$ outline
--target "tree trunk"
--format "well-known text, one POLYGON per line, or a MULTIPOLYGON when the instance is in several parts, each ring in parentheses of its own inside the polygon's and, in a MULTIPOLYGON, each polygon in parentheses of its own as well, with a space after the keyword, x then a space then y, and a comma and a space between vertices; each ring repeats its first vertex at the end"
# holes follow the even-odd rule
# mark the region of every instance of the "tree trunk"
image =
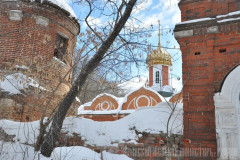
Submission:
POLYGON ((137 0, 131 0, 126 4, 126 8, 123 15, 115 26, 114 25, 113 31, 108 37, 102 44, 98 51, 96 53, 87 64, 81 72, 79 76, 78 76, 71 89, 66 96, 59 105, 58 109, 55 114, 49 131, 47 134, 41 147, 41 153, 45 156, 49 158, 55 146, 55 144, 58 138, 62 127, 63 121, 70 107, 78 93, 80 93, 82 89, 83 85, 86 80, 88 75, 99 65, 105 54, 112 44, 118 35, 128 19, 137 0))

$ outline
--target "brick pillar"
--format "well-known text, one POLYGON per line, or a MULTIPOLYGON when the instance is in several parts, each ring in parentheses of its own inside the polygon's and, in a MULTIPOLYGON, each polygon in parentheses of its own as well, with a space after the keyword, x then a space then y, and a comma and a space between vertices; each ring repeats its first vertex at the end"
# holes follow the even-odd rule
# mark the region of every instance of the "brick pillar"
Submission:
POLYGON ((169 73, 168 66, 164 66, 163 64, 162 69, 162 86, 170 84, 169 83, 169 73))
POLYGON ((221 84, 227 74, 232 68, 240 63, 240 42, 234 37, 240 37, 240 20, 236 20, 224 22, 223 20, 230 19, 235 19, 240 16, 240 14, 231 15, 227 15, 229 13, 240 9, 240 2, 232 0, 220 1, 213 1, 205 0, 201 1, 185 0, 181 0, 179 6, 181 11, 182 21, 189 21, 184 23, 176 25, 174 32, 175 32, 175 37, 179 43, 182 53, 183 82, 187 81, 183 89, 184 117, 184 139, 185 155, 186 159, 192 158, 195 159, 217 159, 217 152, 215 118, 215 109, 213 97, 215 93, 221 91, 221 84), (220 17, 216 15, 226 14, 226 17, 220 17), (197 21, 190 21, 188 20, 202 19, 197 21))
POLYGON ((150 66, 149 69, 149 85, 150 87, 153 86, 153 66, 150 66))

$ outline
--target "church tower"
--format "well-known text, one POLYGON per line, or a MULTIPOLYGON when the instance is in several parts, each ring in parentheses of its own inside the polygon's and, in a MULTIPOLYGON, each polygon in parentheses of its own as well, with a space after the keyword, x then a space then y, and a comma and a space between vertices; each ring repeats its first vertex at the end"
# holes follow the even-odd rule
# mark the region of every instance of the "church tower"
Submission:
POLYGON ((170 69, 172 65, 172 60, 171 56, 168 52, 163 50, 161 46, 161 40, 160 23, 160 19, 159 22, 159 32, 158 36, 159 40, 158 41, 158 45, 157 49, 147 56, 147 60, 146 61, 148 65, 149 69, 149 87, 150 87, 156 91, 160 91, 163 86, 167 85, 171 85, 171 78, 170 69))

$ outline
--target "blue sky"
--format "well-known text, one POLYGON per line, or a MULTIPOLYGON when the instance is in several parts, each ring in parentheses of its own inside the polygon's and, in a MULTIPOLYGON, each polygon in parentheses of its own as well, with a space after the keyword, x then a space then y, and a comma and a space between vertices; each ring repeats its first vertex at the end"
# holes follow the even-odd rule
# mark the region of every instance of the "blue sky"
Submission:
MULTIPOLYGON (((174 78, 173 80, 174 84, 179 90, 181 87, 181 81, 176 80, 177 77, 182 77, 182 66, 181 51, 179 50, 179 46, 173 35, 173 31, 175 24, 181 22, 181 14, 177 4, 178 4, 178 0, 141 0, 142 3, 135 8, 133 12, 134 16, 138 17, 144 23, 140 24, 151 29, 153 25, 153 30, 152 37, 148 40, 153 46, 157 46, 158 42, 158 21, 160 18, 161 24, 161 43, 163 47, 171 48, 173 49, 165 49, 173 56, 173 69, 172 73, 174 78)), ((87 10, 78 7, 78 5, 71 3, 71 0, 66 0, 72 7, 76 15, 81 19, 87 12, 87 10)), ((101 23, 104 23, 101 17, 94 17, 94 23, 101 25, 101 23)), ((141 69, 142 71, 140 76, 148 77, 148 71, 146 67, 141 69)), ((81 25, 81 31, 85 31, 84 30, 87 25, 80 21, 81 25)))

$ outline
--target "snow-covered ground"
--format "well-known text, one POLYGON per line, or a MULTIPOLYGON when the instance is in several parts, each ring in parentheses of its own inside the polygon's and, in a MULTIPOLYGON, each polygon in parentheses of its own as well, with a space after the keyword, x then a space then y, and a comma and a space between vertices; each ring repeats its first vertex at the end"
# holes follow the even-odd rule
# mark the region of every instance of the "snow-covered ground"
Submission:
MULTIPOLYGON (((133 113, 123 118, 116 121, 106 122, 97 122, 89 119, 81 118, 68 118, 64 121, 63 130, 70 133, 78 133, 82 138, 86 140, 86 144, 93 145, 101 146, 105 146, 114 145, 113 143, 118 143, 125 142, 126 139, 132 142, 137 140, 142 135, 137 135, 135 131, 136 130, 140 132, 159 133, 166 133, 167 129, 167 121, 169 116, 171 112, 170 108, 166 102, 161 102, 158 106, 154 107, 143 107, 138 109, 133 113)), ((170 133, 175 133, 182 134, 182 105, 178 105, 170 121, 169 129, 168 129, 170 133)))
MULTIPOLYGON (((119 143, 137 143, 138 138, 142 136, 141 134, 136 134, 135 129, 139 132, 145 132, 157 134, 158 133, 167 133, 167 124, 168 118, 171 113, 171 110, 167 103, 168 102, 163 102, 154 107, 143 107, 138 109, 133 113, 119 120, 110 122, 98 122, 88 119, 77 117, 70 117, 65 119, 63 125, 62 132, 65 132, 71 135, 74 133, 79 135, 85 141, 85 145, 98 146, 115 146, 119 143)), ((24 155, 17 155, 9 154, 12 152, 22 154, 23 150, 28 150, 27 154, 31 154, 31 157, 34 157, 34 152, 32 147, 22 144, 34 144, 36 140, 39 131, 39 121, 29 122, 15 122, 8 120, 0 120, 0 127, 3 131, 9 135, 16 135, 13 140, 17 143, 7 143, 9 142, 2 143, 2 151, 5 154, 0 154, 0 159, 9 156, 9 157, 14 156, 15 160, 24 155)), ((82 155, 91 157, 85 158, 90 160, 92 155, 94 155, 94 159, 99 159, 100 155, 86 148, 80 147, 62 147, 60 148, 56 148, 52 156, 53 159, 59 159, 55 157, 64 157, 66 153, 68 158, 73 159, 76 157, 76 159, 82 155)), ((179 104, 176 109, 170 121, 168 129, 170 133, 175 133, 182 134, 182 104, 179 104)), ((122 157, 124 155, 115 155, 105 152, 104 151, 104 156, 122 157)), ((125 160, 128 158, 122 158, 125 160)), ((107 158, 110 159, 115 159, 113 158, 107 158)))
POLYGON ((0 159, 3 160, 101 160, 101 156, 105 160, 133 160, 125 155, 119 154, 114 154, 104 151, 102 153, 98 153, 92 150, 85 147, 78 146, 68 147, 59 147, 55 148, 53 152, 49 158, 45 157, 38 152, 34 152, 34 147, 32 147, 28 145, 21 144, 18 142, 13 143, 0 141, 0 159))
MULTIPOLYGON (((116 121, 106 122, 99 122, 79 117, 69 117, 64 120, 62 131, 70 134, 76 133, 80 135, 86 141, 85 144, 101 146, 109 146, 115 143, 125 142, 125 140, 130 140, 134 141, 138 139, 141 135, 137 135, 135 131, 136 130, 140 132, 159 133, 166 133, 167 129, 166 127, 168 118, 171 113, 171 109, 166 102, 162 102, 155 107, 143 107, 138 109, 133 113, 123 118, 116 121)), ((34 144, 35 141, 38 134, 39 121, 29 122, 15 122, 8 120, 0 120, 0 127, 9 135, 16 135, 14 139, 15 140, 23 143, 34 144)), ((169 129, 168 129, 170 133, 175 133, 182 134, 182 105, 178 105, 170 121, 169 129)))

